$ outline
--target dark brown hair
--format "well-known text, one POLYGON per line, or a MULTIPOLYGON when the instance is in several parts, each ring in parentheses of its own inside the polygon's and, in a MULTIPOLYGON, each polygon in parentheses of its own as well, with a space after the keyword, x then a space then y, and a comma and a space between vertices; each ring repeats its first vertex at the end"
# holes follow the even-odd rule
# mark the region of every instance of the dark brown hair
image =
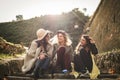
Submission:
POLYGON ((38 44, 38 46, 39 48, 42 44, 46 53, 47 52, 47 48, 46 50, 47 46, 48 42, 47 42, 45 38, 47 38, 45 37, 49 35, 47 33, 46 36, 41 40, 36 41, 38 44))
POLYGON ((90 43, 91 38, 87 35, 82 35, 82 36, 86 41, 87 45, 86 43, 86 48, 87 46, 90 50, 91 45, 91 41, 90 43))

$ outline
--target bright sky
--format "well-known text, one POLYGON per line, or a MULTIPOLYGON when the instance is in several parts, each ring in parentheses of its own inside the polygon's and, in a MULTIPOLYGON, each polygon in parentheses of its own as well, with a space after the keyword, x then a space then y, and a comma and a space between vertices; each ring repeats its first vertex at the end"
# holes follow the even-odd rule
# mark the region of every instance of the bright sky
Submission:
POLYGON ((16 20, 16 15, 23 15, 23 18, 26 19, 32 18, 36 16, 39 16, 47 14, 61 14, 63 12, 68 12, 75 8, 79 8, 81 11, 83 8, 87 8, 86 14, 88 15, 92 15, 96 9, 100 1, 101 0, 0 0, 0 22, 7 22, 9 21, 16 20))

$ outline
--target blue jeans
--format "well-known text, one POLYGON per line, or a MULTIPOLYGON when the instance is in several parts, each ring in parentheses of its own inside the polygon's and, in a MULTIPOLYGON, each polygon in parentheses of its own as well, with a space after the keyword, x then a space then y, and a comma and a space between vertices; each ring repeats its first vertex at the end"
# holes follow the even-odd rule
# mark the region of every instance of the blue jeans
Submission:
POLYGON ((47 57, 45 59, 41 60, 40 59, 37 59, 36 63, 35 63, 35 68, 34 68, 33 73, 34 73, 35 77, 39 77, 39 75, 43 74, 41 71, 45 70, 46 69, 47 69, 50 63, 50 59, 47 57), (41 74, 38 73, 41 73, 41 74), (40 72, 39 72, 40 71, 40 72))

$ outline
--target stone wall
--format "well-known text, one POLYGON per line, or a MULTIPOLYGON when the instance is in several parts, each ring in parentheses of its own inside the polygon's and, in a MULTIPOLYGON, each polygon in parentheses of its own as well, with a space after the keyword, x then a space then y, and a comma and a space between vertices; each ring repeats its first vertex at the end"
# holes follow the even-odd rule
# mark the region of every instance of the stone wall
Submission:
POLYGON ((14 55, 19 53, 20 54, 26 51, 25 50, 25 49, 22 43, 20 44, 15 44, 7 41, 1 37, 0 38, 0 55, 1 53, 5 54, 9 54, 14 56, 14 55))
POLYGON ((13 58, 15 59, 11 59, 7 60, 9 59, 4 60, 0 60, 0 78, 4 77, 6 75, 16 74, 17 73, 21 73, 21 68, 23 64, 23 58, 13 58))
POLYGON ((93 37, 93 38, 96 42, 97 46, 99 50, 99 52, 102 52, 114 49, 116 49, 120 48, 120 4, 119 0, 101 0, 101 1, 97 9, 92 18, 89 22, 86 27, 90 27, 90 30, 89 35, 93 37))
POLYGON ((115 73, 120 74, 120 60, 119 62, 120 58, 120 50, 116 50, 114 51, 108 52, 99 54, 95 57, 96 59, 95 58, 96 63, 99 68, 101 73, 106 73, 117 74, 115 73))

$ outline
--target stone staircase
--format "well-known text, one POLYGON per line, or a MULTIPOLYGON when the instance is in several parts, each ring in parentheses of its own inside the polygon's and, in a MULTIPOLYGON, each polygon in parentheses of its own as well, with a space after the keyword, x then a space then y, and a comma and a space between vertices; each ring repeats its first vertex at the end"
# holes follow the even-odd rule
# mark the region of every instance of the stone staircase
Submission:
MULTIPOLYGON (((37 79, 36 79, 31 76, 29 76, 25 74, 21 73, 21 67, 23 64, 23 58, 14 58, 16 59, 8 60, 0 60, 0 78, 4 80, 33 80, 48 79, 66 79, 64 80, 69 79, 74 79, 76 78, 72 75, 71 75, 68 73, 64 74, 66 73, 54 73, 54 75, 50 74, 51 73, 46 73, 44 77, 37 79)), ((98 76, 98 80, 102 80, 100 79, 105 80, 107 79, 108 80, 120 80, 120 74, 114 74, 102 73, 98 76)), ((91 78, 87 75, 83 77, 80 77, 80 76, 76 79, 83 79, 84 80, 89 79, 91 78)))
MULTIPOLYGON (((45 74, 44 77, 38 78, 40 79, 35 79, 34 77, 23 74, 10 75, 6 76, 5 77, 6 80, 36 80, 47 79, 45 80, 52 79, 66 79, 64 80, 69 79, 75 79, 73 75, 61 73, 56 73, 55 72, 54 77, 50 74, 45 74)), ((120 74, 112 74, 102 73, 97 77, 99 78, 95 80, 102 80, 100 79, 105 80, 107 80, 105 79, 110 80, 120 80, 120 74)), ((76 79, 87 80, 85 79, 90 79, 89 75, 85 75, 87 76, 82 77, 84 76, 80 77, 80 76, 76 79)))

